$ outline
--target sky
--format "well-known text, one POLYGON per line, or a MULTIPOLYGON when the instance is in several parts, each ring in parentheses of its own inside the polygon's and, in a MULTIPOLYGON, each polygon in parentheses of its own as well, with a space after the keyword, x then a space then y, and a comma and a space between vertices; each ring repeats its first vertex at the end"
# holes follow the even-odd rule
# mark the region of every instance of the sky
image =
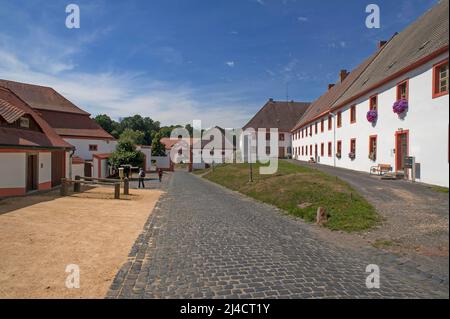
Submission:
POLYGON ((340 69, 351 70, 376 50, 377 41, 389 39, 394 33, 402 30, 435 4, 437 0, 324 0, 318 1, 302 0, 86 0, 0 0, 0 78, 53 87, 77 105, 94 115, 107 114, 117 120, 123 117, 139 114, 159 121, 164 125, 192 123, 193 120, 202 120, 203 127, 220 126, 228 128, 242 127, 270 98, 277 100, 313 101, 326 91, 328 83, 336 83, 340 69), (376 3, 381 9, 381 29, 368 29, 365 24, 367 4, 376 3), (80 29, 68 29, 65 24, 67 14, 64 9, 72 2, 80 7, 80 29))

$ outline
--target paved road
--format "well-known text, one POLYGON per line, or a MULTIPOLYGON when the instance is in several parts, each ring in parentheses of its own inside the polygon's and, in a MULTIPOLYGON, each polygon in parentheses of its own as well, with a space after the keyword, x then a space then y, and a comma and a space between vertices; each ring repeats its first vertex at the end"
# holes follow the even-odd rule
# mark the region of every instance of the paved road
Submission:
POLYGON ((129 260, 118 273, 108 294, 108 298, 322 298, 343 298, 358 297, 362 298, 399 297, 407 298, 420 297, 448 297, 448 283, 443 285, 420 274, 408 274, 409 269, 403 268, 392 255, 374 255, 373 251, 343 249, 318 239, 310 230, 310 226, 273 208, 246 198, 184 172, 175 172, 169 183, 167 194, 162 197, 146 225, 143 233, 137 240, 130 253, 129 260), (372 290, 365 288, 366 266, 373 263, 379 264, 381 272, 381 288, 372 290))

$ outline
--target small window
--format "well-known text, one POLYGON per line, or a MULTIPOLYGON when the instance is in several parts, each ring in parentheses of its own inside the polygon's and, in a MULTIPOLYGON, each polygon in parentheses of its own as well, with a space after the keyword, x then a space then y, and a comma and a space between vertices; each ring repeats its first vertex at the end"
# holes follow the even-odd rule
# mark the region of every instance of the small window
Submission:
POLYGON ((29 118, 23 117, 21 117, 20 120, 20 127, 23 128, 29 128, 30 126, 30 122, 29 118))
POLYGON ((351 153, 355 155, 356 155, 356 139, 351 139, 350 144, 350 153, 351 153))
POLYGON ((270 154, 271 149, 270 146, 266 146, 266 154, 270 154))
POLYGON ((401 83, 397 86, 397 100, 402 100, 400 99, 408 100, 408 81, 405 81, 401 83))
POLYGON ((321 122, 321 132, 324 132, 324 120, 322 117, 321 122))
POLYGON ((377 111, 378 105, 378 99, 376 95, 370 98, 370 110, 374 110, 377 111))
POLYGON ((270 133, 266 133, 266 141, 269 141, 270 139, 270 133))
POLYGON ((308 148, 306 145, 305 148, 306 156, 308 156, 308 148))
POLYGON ((321 143, 321 157, 324 157, 325 155, 325 148, 324 143, 321 143))
POLYGON ((285 138, 284 133, 279 133, 279 141, 285 141, 285 138))
POLYGON ((352 105, 354 106, 351 106, 350 111, 350 122, 351 124, 356 123, 356 105, 352 105))
POLYGON ((433 98, 435 98, 448 94, 449 88, 449 71, 448 60, 436 65, 433 69, 433 98))
POLYGON ((328 142, 328 157, 332 157, 332 143, 330 142, 328 142))
POLYGON ((304 156, 304 146, 302 146, 301 155, 304 156))
POLYGON ((311 124, 310 128, 310 132, 309 134, 311 137, 313 133, 313 129, 311 124))
POLYGON ((340 158, 342 154, 342 141, 337 141, 337 154, 336 154, 338 158, 340 158))
POLYGON ((377 136, 375 135, 369 137, 369 159, 373 161, 376 161, 377 155, 377 136))
POLYGON ((338 112, 337 115, 337 127, 340 127, 338 128, 342 127, 342 112, 338 112))
POLYGON ((316 121, 315 126, 315 133, 317 136, 318 132, 318 124, 316 121))
POLYGON ((89 145, 89 151, 98 151, 98 145, 97 145, 91 144, 93 145, 89 145))
POLYGON ((332 130, 332 117, 330 114, 328 117, 328 130, 332 130))
POLYGON ((313 154, 313 145, 310 145, 310 156, 314 155, 313 154))

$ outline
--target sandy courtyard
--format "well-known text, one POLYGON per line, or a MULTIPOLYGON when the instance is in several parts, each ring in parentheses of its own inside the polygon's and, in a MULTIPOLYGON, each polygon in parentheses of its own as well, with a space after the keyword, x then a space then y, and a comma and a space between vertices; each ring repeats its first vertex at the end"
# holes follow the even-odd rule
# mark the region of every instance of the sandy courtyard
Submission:
POLYGON ((104 298, 115 275, 127 258, 129 252, 135 240, 141 232, 146 221, 161 193, 159 190, 132 190, 131 195, 120 200, 113 200, 113 190, 106 188, 95 188, 79 194, 61 198, 57 192, 0 201, 0 298, 104 298), (68 275, 65 271, 68 264, 77 264, 80 268, 80 289, 67 289, 65 283, 68 275))

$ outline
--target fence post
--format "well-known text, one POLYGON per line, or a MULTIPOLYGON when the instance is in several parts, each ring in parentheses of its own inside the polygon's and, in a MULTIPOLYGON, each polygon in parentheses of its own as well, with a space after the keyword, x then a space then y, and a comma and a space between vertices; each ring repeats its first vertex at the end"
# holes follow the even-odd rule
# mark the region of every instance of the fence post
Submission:
POLYGON ((114 198, 116 199, 120 199, 120 183, 115 183, 114 186, 114 198))
POLYGON ((129 195, 129 180, 130 179, 126 178, 124 180, 124 195, 129 195))
POLYGON ((66 178, 62 178, 61 180, 60 195, 63 196, 67 196, 67 185, 66 178))
POLYGON ((75 176, 74 191, 75 192, 80 192, 81 190, 81 183, 80 183, 76 181, 80 181, 81 177, 80 179, 80 176, 76 175, 78 176, 75 176))

